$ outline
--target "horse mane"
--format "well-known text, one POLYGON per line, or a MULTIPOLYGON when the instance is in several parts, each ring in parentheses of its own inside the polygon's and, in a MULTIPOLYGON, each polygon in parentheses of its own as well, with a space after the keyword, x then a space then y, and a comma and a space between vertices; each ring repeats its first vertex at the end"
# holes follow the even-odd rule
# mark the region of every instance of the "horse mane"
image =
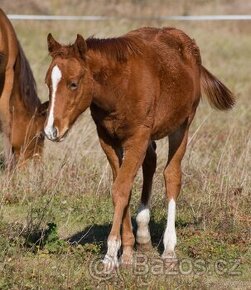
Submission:
MULTIPOLYGON (((143 47, 142 42, 136 37, 138 36, 131 37, 127 35, 119 37, 115 38, 106 38, 100 39, 92 36, 86 39, 87 49, 97 52, 106 56, 113 60, 115 60, 119 62, 123 62, 127 61, 130 56, 142 55, 143 47)), ((57 50, 50 53, 53 58, 57 56, 65 57, 69 57, 76 56, 74 47, 73 43, 68 45, 63 45, 57 50)))
POLYGON ((41 104, 40 100, 37 95, 37 88, 35 79, 29 63, 21 46, 18 40, 18 51, 19 51, 17 60, 16 65, 19 64, 20 68, 19 77, 20 96, 25 106, 29 111, 34 112, 39 105, 41 104))
POLYGON ((142 54, 142 42, 136 37, 131 37, 127 35, 115 38, 105 38, 103 39, 95 38, 92 36, 90 37, 86 40, 87 48, 94 51, 98 51, 102 54, 104 54, 108 57, 112 59, 114 59, 120 62, 126 61, 130 56, 134 56, 142 54))

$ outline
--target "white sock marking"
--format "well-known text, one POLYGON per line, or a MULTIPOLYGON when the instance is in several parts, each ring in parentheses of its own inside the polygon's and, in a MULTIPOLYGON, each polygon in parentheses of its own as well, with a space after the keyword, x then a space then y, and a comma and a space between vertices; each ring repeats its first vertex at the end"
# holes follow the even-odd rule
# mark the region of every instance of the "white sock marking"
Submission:
POLYGON ((175 222, 176 204, 173 198, 169 201, 168 208, 168 213, 167 224, 166 229, 164 235, 164 244, 165 252, 174 252, 175 247, 177 240, 175 226, 175 222))
POLYGON ((137 226, 138 226, 137 230, 136 239, 139 244, 144 244, 148 243, 151 239, 148 225, 150 220, 150 211, 148 207, 141 204, 141 205, 139 208, 138 213, 136 218, 137 226))
POLYGON ((121 246, 121 240, 113 239, 109 239, 107 242, 108 247, 107 252, 103 260, 104 265, 105 264, 109 264, 109 267, 107 268, 113 268, 118 266, 118 252, 121 246))
POLYGON ((53 139, 53 132, 54 114, 54 110, 56 94, 57 88, 60 81, 62 77, 62 74, 58 66, 56 65, 55 65, 52 70, 51 76, 52 86, 52 87, 51 106, 48 119, 47 124, 45 128, 45 132, 48 137, 52 137, 53 139))

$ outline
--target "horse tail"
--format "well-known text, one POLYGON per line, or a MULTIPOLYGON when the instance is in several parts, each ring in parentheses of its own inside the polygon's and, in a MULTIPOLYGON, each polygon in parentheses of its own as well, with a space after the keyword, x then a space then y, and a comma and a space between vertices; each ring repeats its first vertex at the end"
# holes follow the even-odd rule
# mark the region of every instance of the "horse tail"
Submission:
POLYGON ((20 72, 19 73, 19 79, 20 91, 23 101, 25 105, 28 110, 34 112, 35 110, 40 104, 41 103, 37 95, 37 90, 36 83, 32 70, 23 50, 21 46, 19 40, 18 42, 18 60, 20 72))
POLYGON ((235 102, 235 100, 234 96, 230 90, 220 81, 211 73, 205 68, 206 67, 201 66, 201 84, 202 88, 208 99, 211 106, 217 109, 222 110, 226 110, 230 109, 234 106, 235 102))

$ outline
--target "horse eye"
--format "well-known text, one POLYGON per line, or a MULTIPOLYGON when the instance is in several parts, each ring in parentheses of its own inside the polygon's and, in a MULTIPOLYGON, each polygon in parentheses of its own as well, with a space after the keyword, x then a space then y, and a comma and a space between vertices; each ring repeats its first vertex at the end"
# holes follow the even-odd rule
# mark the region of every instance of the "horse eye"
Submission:
POLYGON ((72 90, 76 90, 78 86, 79 85, 75 82, 71 82, 69 85, 69 88, 72 90))

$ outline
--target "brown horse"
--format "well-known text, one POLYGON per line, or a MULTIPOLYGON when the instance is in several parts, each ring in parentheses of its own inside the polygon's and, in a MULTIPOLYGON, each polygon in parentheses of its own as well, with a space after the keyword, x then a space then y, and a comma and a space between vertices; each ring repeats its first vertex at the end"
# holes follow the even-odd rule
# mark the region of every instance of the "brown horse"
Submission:
POLYGON ((149 200, 151 194, 152 180, 156 167, 155 141, 168 135, 169 141, 169 150, 168 159, 164 173, 167 197, 169 202, 167 224, 164 236, 164 259, 175 257, 176 234, 175 223, 176 200, 181 188, 181 161, 185 153, 188 136, 188 130, 194 116, 201 97, 201 88, 204 90, 211 104, 221 110, 230 109, 234 104, 234 98, 231 92, 215 77, 202 66, 199 49, 194 42, 182 31, 172 28, 140 28, 118 38, 104 39, 89 38, 85 41, 79 34, 73 45, 62 45, 55 41, 50 33, 48 37, 48 49, 52 57, 52 61, 46 76, 46 82, 49 88, 50 100, 48 116, 46 122, 45 132, 48 138, 53 141, 61 141, 81 113, 89 107, 96 126, 101 145, 107 157, 112 169, 114 182, 112 188, 112 195, 114 207, 114 214, 112 227, 108 240, 108 249, 103 261, 109 270, 118 264, 118 251, 122 243, 123 251, 121 259, 124 263, 131 263, 135 240, 132 229, 129 207, 130 197, 134 179, 140 167, 143 166, 143 187, 140 207, 136 219, 138 227, 136 237, 138 245, 147 248, 152 244, 148 224, 150 219, 149 200), (122 236, 120 234, 122 224, 122 236))
POLYGON ((41 104, 36 92, 36 84, 31 69, 19 42, 18 41, 13 27, 4 12, 0 8, 0 121, 1 127, 4 137, 5 160, 7 167, 12 167, 17 162, 21 163, 25 160, 34 156, 41 156, 44 138, 42 133, 46 116, 46 111, 48 103, 41 104))

